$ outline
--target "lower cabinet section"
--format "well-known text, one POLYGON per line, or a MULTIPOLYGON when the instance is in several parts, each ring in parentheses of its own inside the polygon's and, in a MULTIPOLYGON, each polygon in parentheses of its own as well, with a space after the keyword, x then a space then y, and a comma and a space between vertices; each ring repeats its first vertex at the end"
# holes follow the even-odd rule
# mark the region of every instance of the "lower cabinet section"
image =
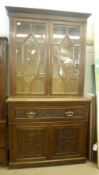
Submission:
POLYGON ((72 163, 80 163, 85 161, 86 159, 86 149, 87 129, 87 122, 74 122, 76 123, 59 122, 55 121, 55 122, 51 123, 53 122, 38 123, 30 125, 22 124, 9 124, 10 152, 10 163, 9 161, 10 168, 26 167, 31 166, 53 165, 57 164, 72 163))
POLYGON ((59 101, 56 99, 48 99, 42 100, 33 101, 33 99, 29 99, 29 102, 22 99, 12 99, 12 98, 8 100, 8 120, 9 142, 9 164, 10 168, 17 168, 37 166, 57 165, 66 164, 77 163, 81 163, 85 162, 87 155, 87 145, 88 133, 89 111, 89 103, 86 99, 82 99, 78 101, 79 98, 74 101, 70 100, 66 101, 59 101))

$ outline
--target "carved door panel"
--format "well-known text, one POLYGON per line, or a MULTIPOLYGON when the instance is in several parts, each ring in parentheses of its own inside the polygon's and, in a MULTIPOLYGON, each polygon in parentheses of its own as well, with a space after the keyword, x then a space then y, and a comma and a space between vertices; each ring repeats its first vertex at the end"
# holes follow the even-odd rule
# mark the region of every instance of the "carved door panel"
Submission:
POLYGON ((73 123, 69 124, 62 124, 54 125, 52 131, 52 135, 50 139, 50 140, 52 144, 51 151, 51 155, 53 159, 58 158, 73 158, 83 156, 83 157, 85 156, 86 138, 86 123, 78 123, 74 124, 73 123))
POLYGON ((38 126, 25 126, 23 125, 19 126, 19 124, 15 127, 14 123, 13 126, 10 126, 10 131, 9 135, 10 139, 10 163, 14 161, 15 162, 27 162, 32 161, 34 162, 39 160, 45 160, 47 156, 47 129, 44 125, 38 126))

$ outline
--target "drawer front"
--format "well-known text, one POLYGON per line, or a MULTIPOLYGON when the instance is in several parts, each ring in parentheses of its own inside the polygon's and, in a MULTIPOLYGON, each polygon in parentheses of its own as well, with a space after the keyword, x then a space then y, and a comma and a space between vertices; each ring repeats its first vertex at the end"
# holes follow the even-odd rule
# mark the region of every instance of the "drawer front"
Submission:
POLYGON ((77 119, 81 119, 88 120, 89 106, 88 104, 78 105, 73 105, 57 106, 52 106, 54 107, 47 106, 46 108, 46 105, 44 106, 25 105, 19 104, 21 105, 16 104, 18 105, 11 105, 10 103, 9 108, 9 121, 11 122, 15 120, 19 120, 23 119, 27 120, 32 119, 32 120, 49 119, 62 119, 66 120, 75 119, 73 120, 77 119))

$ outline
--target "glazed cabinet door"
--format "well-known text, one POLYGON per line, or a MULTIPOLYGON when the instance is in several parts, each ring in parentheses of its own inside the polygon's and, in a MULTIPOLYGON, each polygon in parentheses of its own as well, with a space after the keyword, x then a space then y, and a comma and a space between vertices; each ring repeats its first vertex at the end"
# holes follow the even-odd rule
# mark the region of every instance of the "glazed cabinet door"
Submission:
POLYGON ((19 164, 19 166, 22 165, 22 168, 25 164, 27 166, 32 163, 31 162, 35 164, 36 163, 47 159, 48 145, 48 136, 47 128, 44 124, 37 126, 29 126, 22 124, 24 125, 14 124, 13 124, 9 126, 9 130, 10 148, 10 161, 9 165, 13 166, 13 163, 15 166, 19 164))
POLYGON ((14 38, 12 48, 13 48, 12 53, 12 58, 11 56, 13 66, 11 74, 12 78, 11 85, 11 93, 14 94, 18 95, 22 94, 27 95, 46 95, 47 93, 47 80, 48 62, 47 57, 48 53, 47 48, 48 50, 48 34, 47 36, 48 31, 47 22, 40 20, 31 20, 15 19, 14 22, 13 31, 15 27, 14 38))
POLYGON ((51 144, 51 153, 52 159, 70 159, 71 163, 73 158, 77 160, 77 158, 79 159, 86 160, 86 148, 87 130, 87 122, 75 122, 77 123, 55 124, 52 127, 52 128, 50 140, 51 144))
POLYGON ((81 94, 81 93, 83 89, 83 79, 84 61, 82 52, 84 44, 82 41, 84 38, 83 27, 84 26, 79 23, 63 22, 65 23, 59 22, 53 22, 51 25, 52 32, 51 35, 51 53, 50 57, 51 65, 51 83, 52 81, 51 94, 53 95, 57 95, 81 94), (82 61, 83 59, 83 63, 82 61))

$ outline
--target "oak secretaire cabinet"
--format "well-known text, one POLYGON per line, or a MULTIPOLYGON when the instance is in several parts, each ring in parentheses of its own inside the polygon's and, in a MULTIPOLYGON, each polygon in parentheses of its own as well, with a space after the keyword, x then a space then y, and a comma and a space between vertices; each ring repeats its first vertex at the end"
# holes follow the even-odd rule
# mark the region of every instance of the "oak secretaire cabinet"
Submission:
POLYGON ((83 96, 84 82, 85 52, 86 38, 86 20, 89 14, 44 10, 30 9, 10 7, 6 7, 8 12, 10 23, 10 35, 9 68, 9 98, 7 99, 8 109, 9 135, 9 146, 10 158, 9 163, 10 167, 15 167, 36 166, 49 164, 76 163, 82 162, 86 160, 86 154, 89 114, 89 100, 83 96))

